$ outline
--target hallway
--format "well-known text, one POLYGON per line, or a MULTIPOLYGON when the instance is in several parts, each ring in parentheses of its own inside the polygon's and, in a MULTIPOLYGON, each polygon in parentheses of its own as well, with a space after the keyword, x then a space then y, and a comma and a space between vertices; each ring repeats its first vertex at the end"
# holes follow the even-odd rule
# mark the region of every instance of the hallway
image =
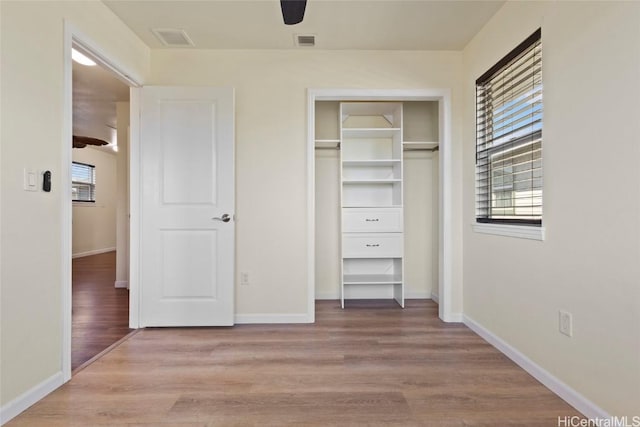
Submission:
POLYGON ((117 341, 132 331, 128 327, 129 293, 127 289, 118 289, 114 287, 116 264, 116 251, 73 259, 72 264, 72 372, 117 341))

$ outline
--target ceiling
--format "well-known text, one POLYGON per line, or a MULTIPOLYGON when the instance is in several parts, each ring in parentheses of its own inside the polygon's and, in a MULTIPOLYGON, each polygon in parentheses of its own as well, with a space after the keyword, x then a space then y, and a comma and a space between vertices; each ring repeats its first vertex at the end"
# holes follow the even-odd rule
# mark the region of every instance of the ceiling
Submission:
POLYGON ((308 0, 303 23, 291 26, 284 25, 278 0, 179 0, 104 0, 102 1, 152 49, 165 48, 150 30, 172 28, 185 30, 198 49, 301 49, 294 44, 294 34, 316 34, 316 49, 403 50, 461 50, 504 3, 504 1, 471 1, 453 0, 443 1, 421 0, 416 1, 398 0, 308 0))
MULTIPOLYGON (((136 0, 104 0, 102 1, 152 49, 166 48, 154 35, 150 29, 183 29, 193 41, 196 49, 346 49, 369 50, 461 50, 504 3, 504 1, 464 0, 435 1, 427 0, 410 1, 404 0, 308 0, 303 23, 291 26, 284 25, 278 0, 136 0), (312 34, 316 36, 316 47, 297 47, 293 41, 297 34, 312 34)), ((129 100, 129 88, 110 72, 98 66, 89 67, 73 63, 73 129, 75 134, 112 141, 116 122, 115 102, 129 100)))
POLYGON ((116 102, 129 101, 129 87, 118 79, 109 71, 99 66, 84 66, 73 61, 73 135, 87 136, 101 139, 111 143, 115 133, 116 119, 116 102))

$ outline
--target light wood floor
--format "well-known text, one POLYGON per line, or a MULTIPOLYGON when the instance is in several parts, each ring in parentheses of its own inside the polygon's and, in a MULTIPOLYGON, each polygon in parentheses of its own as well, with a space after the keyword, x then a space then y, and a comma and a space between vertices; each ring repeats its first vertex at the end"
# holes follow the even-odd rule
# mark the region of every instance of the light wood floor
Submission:
POLYGON ((105 356, 78 373, 71 381, 10 422, 8 426, 97 426, 101 425, 170 426, 392 425, 399 426, 557 426, 557 416, 578 415, 578 413, 462 324, 443 324, 437 317, 437 307, 432 301, 409 301, 405 310, 384 302, 361 302, 343 311, 335 301, 317 302, 316 323, 311 325, 239 325, 231 328, 147 329, 134 335, 105 356))
POLYGON ((126 335, 131 331, 128 327, 129 295, 127 289, 118 289, 114 287, 116 271, 116 251, 73 259, 72 264, 72 371, 76 369, 126 335))

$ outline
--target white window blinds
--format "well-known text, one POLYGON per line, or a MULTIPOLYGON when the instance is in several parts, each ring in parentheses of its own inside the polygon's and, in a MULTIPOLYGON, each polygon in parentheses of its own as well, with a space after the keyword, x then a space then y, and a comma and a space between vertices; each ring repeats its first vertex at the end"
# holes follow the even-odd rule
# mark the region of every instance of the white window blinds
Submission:
POLYGON ((77 162, 72 162, 72 200, 80 202, 95 202, 95 186, 96 182, 95 177, 95 166, 77 162))
POLYGON ((533 225, 542 225, 542 145, 543 87, 542 82, 541 31, 538 30, 476 81, 476 222, 515 223, 533 225))

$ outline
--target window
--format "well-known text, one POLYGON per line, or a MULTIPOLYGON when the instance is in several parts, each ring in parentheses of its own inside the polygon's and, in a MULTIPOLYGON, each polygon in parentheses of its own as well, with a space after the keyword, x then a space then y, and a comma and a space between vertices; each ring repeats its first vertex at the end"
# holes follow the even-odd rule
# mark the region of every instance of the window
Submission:
POLYGON ((543 91, 541 65, 541 29, 534 33, 476 81, 476 221, 480 223, 502 223, 540 226, 542 222, 542 141, 543 91))
POLYGON ((72 200, 75 202, 95 202, 95 186, 96 182, 95 177, 95 166, 77 162, 72 162, 72 200))

